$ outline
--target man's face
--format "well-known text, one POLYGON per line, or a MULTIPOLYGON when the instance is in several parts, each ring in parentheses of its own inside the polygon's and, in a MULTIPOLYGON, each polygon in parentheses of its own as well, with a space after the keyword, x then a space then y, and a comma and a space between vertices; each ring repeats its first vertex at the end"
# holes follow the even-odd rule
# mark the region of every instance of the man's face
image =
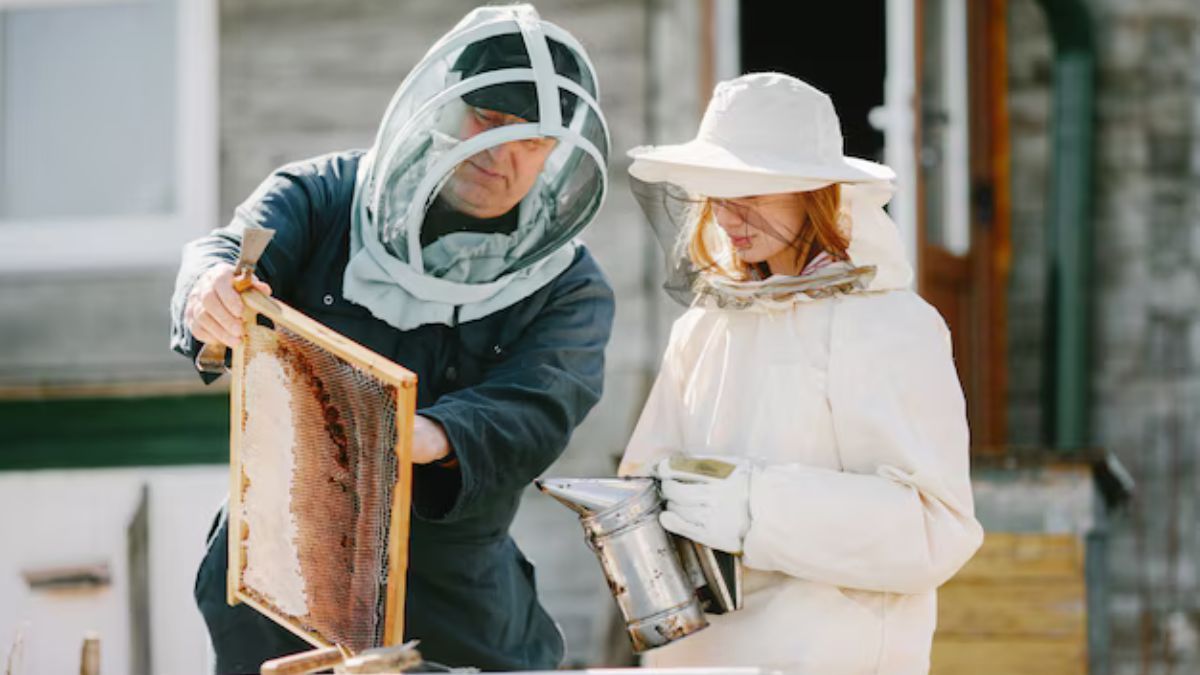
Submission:
MULTIPOLYGON (((505 214, 520 202, 531 189, 556 143, 554 139, 542 137, 515 141, 492 147, 472 156, 458 165, 439 194, 452 208, 477 218, 492 218, 505 214)), ((479 133, 500 126, 523 123, 527 120, 506 113, 468 106, 459 135, 460 140, 465 140, 479 133)))

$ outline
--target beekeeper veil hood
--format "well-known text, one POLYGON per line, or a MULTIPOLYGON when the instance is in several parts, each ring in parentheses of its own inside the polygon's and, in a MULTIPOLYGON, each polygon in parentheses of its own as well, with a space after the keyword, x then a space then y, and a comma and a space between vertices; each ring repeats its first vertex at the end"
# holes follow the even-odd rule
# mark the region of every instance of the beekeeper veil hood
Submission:
POLYGON ((697 292, 740 305, 768 306, 783 297, 786 303, 838 292, 871 292, 908 288, 913 276, 896 226, 884 209, 894 191, 895 172, 883 165, 844 155, 840 123, 830 96, 802 81, 781 73, 750 73, 717 85, 695 138, 685 143, 631 149, 630 184, 662 247, 668 264, 665 290, 680 303, 691 304, 697 292), (725 213, 736 212, 730 221, 743 224, 760 236, 776 238, 795 250, 803 249, 782 224, 774 223, 759 209, 745 205, 744 198, 811 192, 838 184, 837 229, 849 241, 844 260, 815 260, 796 276, 772 275, 768 278, 732 281, 715 269, 732 267, 733 245, 715 224, 725 213), (702 240, 714 261, 713 269, 698 268, 689 254, 692 241, 702 240))
POLYGON ((437 42, 404 80, 388 108, 373 146, 359 163, 352 209, 351 256, 344 280, 344 296, 400 330, 426 324, 471 321, 509 306, 538 290, 570 265, 575 255, 574 237, 591 221, 602 203, 607 188, 606 165, 610 148, 607 127, 597 102, 598 89, 592 65, 580 44, 569 33, 541 19, 529 4, 477 8, 437 42))

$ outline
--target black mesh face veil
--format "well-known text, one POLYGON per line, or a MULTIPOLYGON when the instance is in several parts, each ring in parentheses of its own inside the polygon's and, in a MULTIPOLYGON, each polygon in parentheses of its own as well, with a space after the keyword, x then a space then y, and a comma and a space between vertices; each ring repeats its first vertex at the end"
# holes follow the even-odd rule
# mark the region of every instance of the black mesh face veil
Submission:
MULTIPOLYGON (((726 230, 735 234, 754 235, 769 237, 799 258, 803 256, 811 260, 821 249, 814 246, 811 228, 799 228, 753 205, 753 200, 712 198, 691 194, 680 186, 669 182, 646 182, 630 176, 631 188, 653 231, 664 256, 665 268, 664 290, 679 303, 690 306, 699 295, 710 295, 722 304, 748 302, 758 297, 775 297, 797 292, 816 293, 826 289, 861 287, 870 280, 871 268, 856 268, 845 261, 830 260, 822 268, 800 276, 772 275, 765 264, 750 264, 740 260, 726 230), (708 254, 707 262, 695 253, 698 242, 708 254)), ((768 195, 758 199, 787 199, 789 195, 768 195)))
POLYGON ((704 200, 690 195, 680 187, 670 183, 646 183, 630 175, 631 189, 649 224, 664 256, 665 270, 664 290, 675 300, 684 305, 690 305, 694 297, 694 288, 700 272, 689 259, 688 244, 703 210, 704 200))

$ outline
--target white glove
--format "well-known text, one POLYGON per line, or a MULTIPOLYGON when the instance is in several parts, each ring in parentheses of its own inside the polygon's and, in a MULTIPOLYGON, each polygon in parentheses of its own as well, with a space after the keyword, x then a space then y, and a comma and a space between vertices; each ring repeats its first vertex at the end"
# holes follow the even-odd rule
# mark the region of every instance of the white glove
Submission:
POLYGON ((749 496, 751 465, 746 459, 726 457, 703 457, 685 458, 683 463, 676 457, 676 466, 672 466, 672 458, 662 460, 655 468, 655 474, 660 480, 660 489, 667 503, 659 518, 661 524, 666 530, 718 550, 734 553, 741 552, 744 538, 750 526, 749 496), (728 471, 725 477, 717 477, 725 471, 710 471, 714 467, 728 471), (724 463, 726 467, 711 462, 724 463))

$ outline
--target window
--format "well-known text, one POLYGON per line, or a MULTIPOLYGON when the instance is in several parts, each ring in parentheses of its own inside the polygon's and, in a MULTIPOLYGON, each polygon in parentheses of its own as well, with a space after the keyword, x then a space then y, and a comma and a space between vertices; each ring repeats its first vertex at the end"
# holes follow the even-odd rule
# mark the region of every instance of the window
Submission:
POLYGON ((212 227, 215 213, 216 107, 215 68, 215 1, 205 0, 0 0, 0 272, 74 270, 175 265, 181 244, 212 227))

